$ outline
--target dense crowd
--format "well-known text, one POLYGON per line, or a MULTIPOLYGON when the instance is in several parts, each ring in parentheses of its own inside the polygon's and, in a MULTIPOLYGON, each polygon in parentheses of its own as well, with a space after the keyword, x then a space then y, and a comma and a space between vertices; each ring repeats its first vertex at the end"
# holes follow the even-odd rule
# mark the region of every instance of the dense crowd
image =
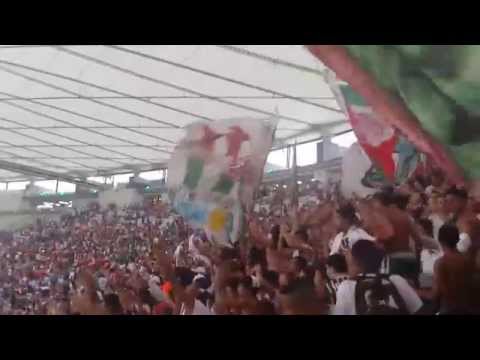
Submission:
POLYGON ((281 196, 271 196, 271 206, 258 207, 248 214, 240 241, 231 247, 220 247, 211 242, 203 231, 191 229, 165 202, 118 208, 113 204, 104 210, 95 204, 55 222, 39 222, 0 241, 0 312, 10 314, 211 315, 239 314, 258 315, 289 314, 472 314, 480 312, 478 248, 480 244, 480 209, 467 190, 451 186, 438 170, 427 177, 418 176, 401 186, 385 188, 370 197, 345 199, 337 192, 325 194, 312 189, 308 195, 309 201, 285 207, 281 196))

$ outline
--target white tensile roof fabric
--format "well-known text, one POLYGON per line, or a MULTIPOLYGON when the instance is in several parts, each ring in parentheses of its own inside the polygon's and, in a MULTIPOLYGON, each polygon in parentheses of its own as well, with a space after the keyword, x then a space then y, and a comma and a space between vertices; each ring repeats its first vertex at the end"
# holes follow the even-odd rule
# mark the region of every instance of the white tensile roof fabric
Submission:
MULTIPOLYGON (((6 46, 0 46, 0 159, 45 170, 79 176, 124 172, 134 169, 148 170, 166 163, 175 145, 183 135, 183 128, 194 121, 244 117, 263 119, 278 113, 279 121, 276 137, 277 144, 318 138, 326 132, 334 134, 350 128, 322 74, 326 68, 301 45, 218 46, 212 45, 175 46, 171 45, 97 46, 6 46)), ((24 180, 26 175, 0 169, 0 181, 24 180)))

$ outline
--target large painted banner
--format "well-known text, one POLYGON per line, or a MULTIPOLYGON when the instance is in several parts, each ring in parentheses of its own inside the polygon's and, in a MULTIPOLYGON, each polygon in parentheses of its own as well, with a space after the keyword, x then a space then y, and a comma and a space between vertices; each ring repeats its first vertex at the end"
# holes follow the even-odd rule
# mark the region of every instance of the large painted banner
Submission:
POLYGON ((260 183, 267 155, 272 144, 277 120, 239 119, 230 119, 213 122, 198 122, 191 125, 186 129, 186 135, 176 147, 168 165, 168 188, 175 208, 193 227, 205 229, 212 240, 223 245, 230 245, 238 241, 243 219, 243 210, 252 207, 254 192, 260 183))

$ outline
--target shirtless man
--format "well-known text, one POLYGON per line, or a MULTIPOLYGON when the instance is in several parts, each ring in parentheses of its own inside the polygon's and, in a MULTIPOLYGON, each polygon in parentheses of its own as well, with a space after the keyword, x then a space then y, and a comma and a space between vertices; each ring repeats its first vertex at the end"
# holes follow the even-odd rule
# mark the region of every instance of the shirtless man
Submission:
POLYGON ((395 204, 391 195, 383 193, 379 193, 374 196, 372 204, 373 206, 373 211, 378 215, 383 215, 391 225, 393 230, 390 237, 378 237, 378 241, 383 247, 387 254, 392 254, 400 252, 411 252, 410 243, 410 237, 414 231, 412 230, 412 223, 406 211, 402 210, 395 204))
POLYGON ((376 233, 375 229, 371 230, 376 239, 378 244, 384 249, 388 257, 383 270, 393 274, 401 275, 415 283, 418 281, 419 266, 419 262, 416 255, 411 246, 410 242, 412 239, 415 243, 415 248, 417 248, 422 240, 415 226, 413 221, 405 210, 403 210, 401 205, 396 203, 396 198, 393 194, 383 193, 378 193, 374 195, 371 209, 371 213, 367 215, 373 220, 373 228, 378 227, 374 224, 383 223, 382 229, 382 233, 376 233))
POLYGON ((456 249, 459 239, 459 230, 453 225, 446 224, 441 227, 439 231, 439 239, 444 255, 435 262, 434 271, 433 293, 434 299, 439 305, 441 314, 467 314, 473 311, 472 301, 473 297, 472 277, 473 273, 472 263, 456 249))

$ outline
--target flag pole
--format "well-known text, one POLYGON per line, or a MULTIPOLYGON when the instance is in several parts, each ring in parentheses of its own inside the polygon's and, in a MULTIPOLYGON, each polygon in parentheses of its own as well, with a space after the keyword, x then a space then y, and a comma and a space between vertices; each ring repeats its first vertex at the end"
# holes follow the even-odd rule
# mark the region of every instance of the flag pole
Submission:
POLYGON ((298 183, 297 156, 297 143, 296 139, 293 146, 293 150, 292 157, 293 155, 292 172, 292 193, 291 202, 292 206, 296 209, 298 208, 298 183))

